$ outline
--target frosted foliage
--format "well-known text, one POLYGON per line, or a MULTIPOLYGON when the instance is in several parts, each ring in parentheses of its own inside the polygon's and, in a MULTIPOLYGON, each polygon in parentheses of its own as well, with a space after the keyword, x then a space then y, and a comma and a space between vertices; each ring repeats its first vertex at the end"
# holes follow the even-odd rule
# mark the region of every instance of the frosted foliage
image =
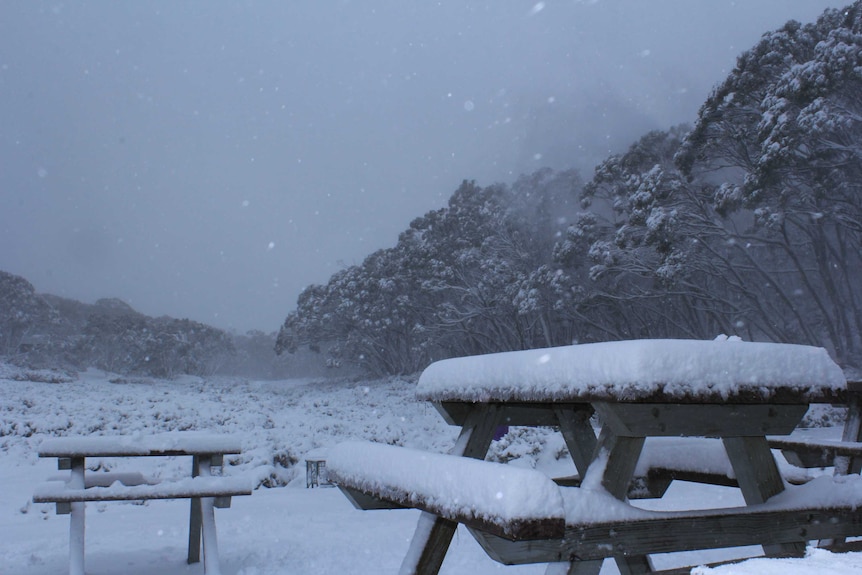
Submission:
POLYGON ((768 400, 778 386, 792 389, 804 395, 843 389, 846 384, 842 371, 822 348, 798 345, 744 342, 733 339, 720 338, 714 341, 684 340, 646 340, 609 342, 511 352, 445 360, 434 363, 423 372, 417 388, 417 397, 430 400, 464 400, 468 401, 511 400, 531 401, 607 397, 635 400, 661 393, 670 398, 710 395, 725 398, 743 393, 757 394, 768 400))

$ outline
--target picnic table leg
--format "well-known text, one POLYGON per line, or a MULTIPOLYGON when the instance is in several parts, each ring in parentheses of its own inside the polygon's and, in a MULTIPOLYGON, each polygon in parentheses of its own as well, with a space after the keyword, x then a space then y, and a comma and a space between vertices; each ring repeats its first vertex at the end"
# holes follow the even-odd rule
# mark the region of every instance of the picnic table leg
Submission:
MULTIPOLYGON (((400 575, 436 575, 439 571, 458 524, 424 511, 420 518, 408 551, 399 571, 400 575)), ((450 454, 484 460, 495 431, 501 420, 501 406, 493 404, 480 404, 470 412, 465 421, 455 446, 450 450, 450 454)))
MULTIPOLYGON (((862 441, 862 393, 860 393, 859 384, 848 382, 848 411, 846 415, 842 436, 842 442, 857 442, 862 441)), ((862 458, 851 456, 835 456, 833 475, 859 474, 862 469, 862 458)), ((819 541, 818 546, 827 548, 838 549, 843 545, 847 538, 838 538, 819 541)))
MULTIPOLYGON (((784 490, 784 484, 766 439, 762 436, 750 437, 726 437, 722 439, 744 498, 747 505, 760 504, 784 490)), ((762 546, 767 556, 804 556, 806 546, 804 542, 762 546)))
POLYGON ((593 457, 597 443, 594 431, 590 422, 593 410, 587 403, 583 405, 570 408, 555 406, 554 411, 558 421, 562 435, 581 478, 584 477, 593 457))
MULTIPOLYGON (((214 497, 206 497, 200 499, 200 520, 202 529, 203 541, 204 563, 204 570, 207 575, 220 575, 220 571, 218 545, 214 513, 214 497)), ((199 472, 202 477, 207 477, 211 476, 211 458, 208 456, 202 456, 200 461, 199 472)))
MULTIPOLYGON (((72 502, 70 520, 70 575, 84 575, 85 571, 84 553, 85 545, 85 502, 72 502)), ((85 489, 85 459, 81 457, 71 457, 71 474, 68 488, 75 489, 85 489)))
MULTIPOLYGON (((847 442, 857 442, 862 441, 862 394, 851 390, 848 394, 848 412, 845 421, 842 437, 842 441, 847 442)), ((837 456, 835 460, 835 466, 834 475, 858 474, 862 468, 862 458, 846 456, 837 456)))
MULTIPOLYGON (((191 564, 200 562, 202 518, 201 503, 201 498, 191 498, 190 503, 189 536, 188 558, 186 563, 191 564)), ((194 454, 192 462, 192 478, 200 476, 200 457, 194 454)))
MULTIPOLYGON (((597 452, 598 457, 605 450, 609 455, 602 479, 602 484, 609 493, 620 500, 625 501, 627 497, 630 483, 634 473, 645 442, 645 437, 631 437, 619 436, 605 427, 601 431, 597 452)), ((654 569, 648 555, 639 556, 618 556, 614 557, 621 575, 630 575, 646 573, 652 573, 654 569)))

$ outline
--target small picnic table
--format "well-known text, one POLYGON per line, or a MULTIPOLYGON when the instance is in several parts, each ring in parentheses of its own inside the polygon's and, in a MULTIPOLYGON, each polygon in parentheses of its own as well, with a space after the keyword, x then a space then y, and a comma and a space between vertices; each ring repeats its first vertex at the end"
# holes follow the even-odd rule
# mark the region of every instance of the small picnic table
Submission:
POLYGON ((216 575, 219 571, 214 507, 228 507, 231 495, 252 494, 251 483, 243 478, 221 477, 214 470, 222 466, 225 455, 241 453, 241 444, 234 436, 179 432, 142 436, 107 436, 52 438, 41 443, 38 454, 42 458, 57 458, 59 470, 70 470, 69 478, 49 481, 36 488, 34 502, 55 502, 59 513, 70 513, 70 575, 84 575, 85 501, 109 501, 190 498, 188 563, 199 562, 203 545, 206 572, 216 575), (141 457, 189 455, 192 459, 191 476, 173 481, 150 481, 138 473, 86 472, 88 459, 141 457))
MULTIPOLYGON (((613 497, 624 500, 647 437, 700 437, 721 438, 747 506, 761 503, 785 489, 766 437, 791 434, 812 403, 839 403, 845 401, 845 378, 823 349, 805 346, 729 341, 643 340, 581 345, 452 359, 434 363, 421 374, 416 397, 432 402, 449 423, 462 428, 451 454, 484 460, 497 426, 558 426, 582 479, 593 469, 601 475, 601 484, 613 497), (595 412, 603 425, 598 439, 589 420, 595 412)), ((437 574, 458 524, 425 512, 400 573, 437 574)), ((615 556, 622 573, 644 573, 653 570, 647 556, 615 556)), ((767 555, 799 555, 805 550, 803 542, 763 546, 767 555)), ((573 563, 569 573, 598 573, 602 560, 573 563)), ((761 544, 756 533, 751 533, 751 544, 761 544)))

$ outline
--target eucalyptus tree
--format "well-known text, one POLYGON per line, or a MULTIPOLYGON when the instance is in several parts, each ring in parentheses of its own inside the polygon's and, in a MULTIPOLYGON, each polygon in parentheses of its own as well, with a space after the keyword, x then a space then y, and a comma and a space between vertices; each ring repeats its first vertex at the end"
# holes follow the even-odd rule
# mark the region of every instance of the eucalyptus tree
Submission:
POLYGON ((845 9, 827 11, 813 24, 788 23, 782 29, 766 34, 754 48, 741 56, 735 69, 704 104, 694 127, 677 158, 680 167, 687 175, 710 180, 708 192, 716 209, 739 226, 735 239, 737 263, 764 306, 758 311, 779 327, 774 338, 828 346, 840 362, 858 364, 862 358, 862 307, 860 245, 862 241, 862 29, 862 3, 857 2, 845 9))

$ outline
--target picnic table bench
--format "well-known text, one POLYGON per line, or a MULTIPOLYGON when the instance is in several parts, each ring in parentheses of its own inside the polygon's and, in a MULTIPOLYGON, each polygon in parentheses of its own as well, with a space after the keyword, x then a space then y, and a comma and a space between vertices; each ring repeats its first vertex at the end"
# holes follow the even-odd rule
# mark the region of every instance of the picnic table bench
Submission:
POLYGON ((836 474, 860 473, 862 469, 862 381, 848 381, 846 395, 847 414, 841 438, 825 438, 814 432, 820 430, 808 430, 785 437, 769 437, 768 441, 771 448, 781 450, 787 460, 797 466, 806 468, 823 467, 836 467, 836 474))
POLYGON ((70 514, 70 575, 84 575, 85 502, 116 501, 131 501, 187 498, 191 500, 190 509, 188 563, 200 562, 203 545, 205 573, 216 575, 220 572, 214 508, 229 508, 231 496, 252 494, 252 483, 245 478, 222 476, 220 472, 225 455, 241 454, 241 444, 234 438, 222 435, 209 435, 184 432, 161 434, 143 437, 137 436, 56 438, 45 440, 40 446, 38 456, 44 458, 57 458, 59 470, 70 470, 65 476, 51 478, 34 489, 33 501, 37 503, 56 503, 58 514, 70 514), (166 480, 151 479, 138 472, 87 472, 86 459, 121 457, 192 456, 191 476, 166 480))
MULTIPOLYGON (((802 555, 806 541, 820 539, 826 528, 809 526, 805 517, 834 520, 828 538, 862 533, 862 511, 856 511, 856 487, 834 490, 846 496, 841 502, 822 502, 815 489, 799 485, 799 501, 792 509, 772 504, 785 490, 785 483, 766 438, 791 434, 812 403, 846 403, 847 392, 844 374, 821 347, 730 341, 644 340, 580 345, 451 359, 434 363, 420 376, 416 397, 432 402, 449 423, 462 429, 450 455, 484 460, 497 425, 550 426, 560 429, 578 472, 580 486, 563 498, 586 502, 594 514, 564 514, 562 530, 550 538, 535 538, 513 545, 499 543, 500 534, 484 522, 474 534, 491 556, 506 563, 568 561, 568 573, 597 573, 604 558, 613 557, 623 573, 653 572, 648 555, 675 549, 703 549, 712 547, 703 530, 723 530, 719 547, 760 544, 768 555, 802 555), (693 510, 682 514, 634 517, 626 500, 648 438, 716 438, 732 472, 723 475, 741 490, 747 506, 741 509, 693 510), (624 519, 609 517, 603 511, 611 499, 624 512, 624 519), (595 538, 596 551, 587 551, 575 542, 595 538), (598 438, 589 420, 595 413, 602 425, 598 438), (602 499, 586 493, 591 490, 611 497, 602 499), (626 525, 634 518, 640 520, 630 530, 626 525)), ((353 482, 338 456, 329 458, 330 472, 358 506, 386 508, 406 504, 425 509, 402 567, 402 574, 437 574, 459 521, 464 518, 411 499, 406 500, 353 482)), ((715 481, 722 473, 695 468, 687 472, 715 481)), ((464 482, 478 484, 465 473, 464 482)), ((395 465, 396 456, 391 454, 389 466, 395 465)))
POLYGON ((455 524, 464 524, 490 557, 504 564, 583 562, 619 557, 750 545, 754 534, 758 543, 774 545, 840 537, 862 533, 862 479, 857 475, 845 477, 821 476, 802 486, 796 486, 764 503, 735 508, 674 512, 645 511, 616 498, 600 487, 598 480, 583 487, 560 487, 542 472, 445 454, 432 454, 406 448, 371 443, 349 442, 337 445, 330 457, 330 470, 339 485, 352 500, 376 499, 394 508, 416 508, 455 524))

